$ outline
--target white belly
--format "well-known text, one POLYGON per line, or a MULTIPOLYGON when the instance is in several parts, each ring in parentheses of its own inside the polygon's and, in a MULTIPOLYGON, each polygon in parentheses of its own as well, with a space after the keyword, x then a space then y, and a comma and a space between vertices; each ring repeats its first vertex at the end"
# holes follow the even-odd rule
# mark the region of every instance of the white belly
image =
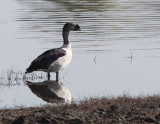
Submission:
POLYGON ((72 58, 72 52, 70 51, 66 51, 66 55, 62 57, 60 57, 49 66, 48 70, 51 72, 57 72, 64 69, 67 65, 68 67, 68 65, 70 62, 72 58))

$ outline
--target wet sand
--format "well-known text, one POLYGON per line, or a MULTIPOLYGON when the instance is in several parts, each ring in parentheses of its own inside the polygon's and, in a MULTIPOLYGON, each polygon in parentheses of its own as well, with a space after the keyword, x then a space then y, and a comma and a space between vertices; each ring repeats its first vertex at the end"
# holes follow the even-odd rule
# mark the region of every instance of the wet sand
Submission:
POLYGON ((18 124, 29 124, 27 123, 33 124, 37 123, 56 124, 62 123, 69 124, 80 124, 85 123, 83 124, 90 123, 100 124, 113 123, 160 123, 160 96, 156 96, 138 97, 134 98, 127 96, 123 96, 115 98, 91 98, 87 100, 81 101, 79 104, 73 103, 67 105, 53 106, 48 106, 29 108, 14 109, 10 109, 0 110, 0 123, 9 124, 7 123, 18 124))

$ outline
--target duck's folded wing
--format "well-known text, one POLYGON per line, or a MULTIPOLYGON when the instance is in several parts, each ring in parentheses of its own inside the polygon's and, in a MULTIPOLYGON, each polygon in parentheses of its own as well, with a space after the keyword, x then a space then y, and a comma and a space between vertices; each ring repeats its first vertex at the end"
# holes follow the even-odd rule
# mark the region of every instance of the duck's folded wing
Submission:
POLYGON ((66 51, 60 48, 58 49, 52 49, 47 51, 43 53, 34 60, 31 64, 26 70, 26 73, 28 73, 38 70, 48 69, 48 68, 50 65, 52 63, 60 57, 64 56, 65 54, 66 56, 66 51))

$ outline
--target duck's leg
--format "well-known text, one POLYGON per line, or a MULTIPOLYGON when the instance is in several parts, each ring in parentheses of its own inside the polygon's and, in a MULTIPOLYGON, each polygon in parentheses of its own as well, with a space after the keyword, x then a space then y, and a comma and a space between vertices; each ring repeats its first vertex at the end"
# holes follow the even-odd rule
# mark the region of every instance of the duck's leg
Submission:
POLYGON ((48 71, 48 80, 50 80, 50 73, 48 71))
POLYGON ((56 72, 56 80, 58 83, 59 79, 59 72, 56 72))

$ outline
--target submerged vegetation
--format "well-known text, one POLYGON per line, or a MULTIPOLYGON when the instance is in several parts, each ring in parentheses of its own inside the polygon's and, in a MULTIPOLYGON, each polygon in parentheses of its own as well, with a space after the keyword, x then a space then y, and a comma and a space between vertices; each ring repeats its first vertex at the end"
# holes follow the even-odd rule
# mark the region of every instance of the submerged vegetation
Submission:
POLYGON ((19 71, 15 71, 12 69, 8 69, 5 73, 5 71, 2 71, 0 74, 0 85, 6 85, 10 86, 11 85, 16 85, 14 84, 18 85, 20 81, 21 83, 22 79, 23 81, 25 77, 23 72, 19 71))
POLYGON ((46 79, 46 75, 44 75, 41 73, 36 74, 36 73, 27 74, 27 76, 24 72, 20 71, 16 71, 12 68, 13 69, 7 69, 9 70, 0 72, 0 85, 7 86, 15 85, 19 85, 24 82, 26 82, 26 80, 43 80, 41 79, 45 80, 46 79))

